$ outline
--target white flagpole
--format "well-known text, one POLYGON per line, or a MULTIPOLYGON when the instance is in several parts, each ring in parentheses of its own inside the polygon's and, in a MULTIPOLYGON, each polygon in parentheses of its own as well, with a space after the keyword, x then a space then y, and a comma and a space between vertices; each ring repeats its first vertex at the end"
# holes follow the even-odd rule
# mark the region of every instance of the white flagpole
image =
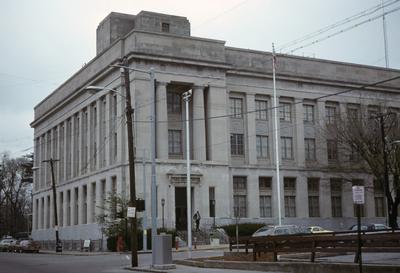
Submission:
POLYGON ((273 75, 273 87, 274 121, 275 143, 275 149, 276 171, 276 181, 278 208, 278 225, 282 225, 281 199, 280 178, 280 172, 279 149, 279 136, 278 129, 279 131, 278 124, 278 108, 276 90, 276 59, 275 52, 274 43, 272 43, 272 49, 273 49, 272 53, 273 59, 272 57, 273 75))

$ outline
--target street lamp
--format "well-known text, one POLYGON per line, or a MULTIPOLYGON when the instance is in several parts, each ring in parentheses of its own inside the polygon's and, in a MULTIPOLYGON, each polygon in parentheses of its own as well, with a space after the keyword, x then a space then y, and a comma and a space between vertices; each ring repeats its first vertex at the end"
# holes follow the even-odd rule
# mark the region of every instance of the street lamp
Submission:
POLYGON ((191 193, 190 160, 190 145, 189 122, 189 100, 192 95, 192 90, 183 93, 183 100, 185 101, 186 117, 186 151, 187 173, 187 223, 188 245, 188 258, 191 259, 192 255, 191 253, 192 249, 192 242, 191 211, 191 193))
POLYGON ((162 228, 164 229, 165 228, 164 221, 164 213, 165 199, 163 198, 161 199, 162 211, 162 228))
POLYGON ((133 138, 133 121, 132 117, 134 113, 134 110, 131 105, 130 81, 129 76, 129 70, 126 66, 127 64, 125 59, 123 65, 125 66, 121 68, 121 72, 124 77, 125 95, 122 94, 116 90, 108 87, 92 86, 87 87, 86 90, 100 91, 101 90, 108 90, 116 93, 120 95, 125 98, 126 104, 127 133, 128 141, 128 145, 129 177, 130 195, 129 206, 134 208, 133 213, 130 218, 131 220, 131 263, 132 267, 138 267, 137 242, 137 231, 136 208, 136 200, 135 177, 135 158, 133 138))

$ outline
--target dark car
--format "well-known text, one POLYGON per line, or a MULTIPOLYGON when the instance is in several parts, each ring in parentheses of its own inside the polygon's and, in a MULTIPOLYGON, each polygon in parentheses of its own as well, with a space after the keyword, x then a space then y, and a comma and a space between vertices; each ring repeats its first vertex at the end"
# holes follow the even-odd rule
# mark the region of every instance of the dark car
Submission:
POLYGON ((32 240, 23 240, 19 243, 17 251, 21 253, 26 252, 32 252, 39 253, 40 247, 40 246, 39 242, 32 240))

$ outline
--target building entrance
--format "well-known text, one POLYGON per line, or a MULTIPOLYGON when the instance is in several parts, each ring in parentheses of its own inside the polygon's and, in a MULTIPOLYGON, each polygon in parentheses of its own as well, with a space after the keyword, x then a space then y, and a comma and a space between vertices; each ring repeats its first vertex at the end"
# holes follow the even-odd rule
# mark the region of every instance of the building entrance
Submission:
MULTIPOLYGON (((187 200, 186 187, 175 187, 175 214, 176 218, 175 220, 176 226, 176 230, 186 230, 187 228, 187 200)), ((191 189, 191 205, 192 215, 193 213, 193 186, 191 189)), ((191 215, 189 219, 193 218, 192 217, 191 215)))

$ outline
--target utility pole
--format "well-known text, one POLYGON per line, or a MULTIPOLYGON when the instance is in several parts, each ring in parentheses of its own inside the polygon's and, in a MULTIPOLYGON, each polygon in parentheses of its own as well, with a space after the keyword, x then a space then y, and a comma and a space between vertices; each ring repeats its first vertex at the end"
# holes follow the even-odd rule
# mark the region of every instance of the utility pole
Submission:
POLYGON ((130 195, 129 206, 134 207, 135 213, 130 219, 131 227, 131 267, 138 267, 137 242, 137 231, 136 208, 136 200, 135 177, 135 155, 133 137, 133 121, 132 117, 134 113, 134 110, 131 105, 131 101, 130 82, 129 76, 128 61, 125 57, 121 64, 122 68, 121 67, 121 71, 124 77, 126 104, 127 133, 128 141, 129 172, 129 181, 130 195))
POLYGON ((59 239, 59 233, 57 207, 56 184, 55 186, 54 164, 54 162, 60 161, 58 159, 54 159, 50 158, 49 160, 44 160, 41 162, 48 162, 50 163, 51 173, 52 186, 53 198, 54 218, 54 225, 56 236, 56 252, 62 252, 62 247, 61 243, 59 239))

